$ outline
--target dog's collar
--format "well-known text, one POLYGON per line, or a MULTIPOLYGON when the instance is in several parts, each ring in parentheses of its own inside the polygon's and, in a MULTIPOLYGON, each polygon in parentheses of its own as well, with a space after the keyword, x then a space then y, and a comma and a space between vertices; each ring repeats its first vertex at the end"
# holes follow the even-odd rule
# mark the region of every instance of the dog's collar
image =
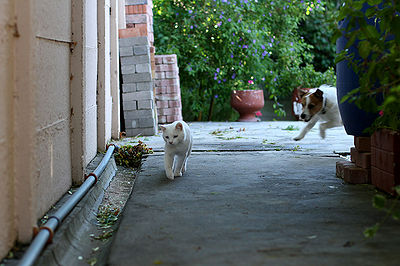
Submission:
POLYGON ((325 114, 327 110, 326 109, 327 102, 326 101, 326 97, 323 97, 323 107, 321 111, 322 114, 325 114))

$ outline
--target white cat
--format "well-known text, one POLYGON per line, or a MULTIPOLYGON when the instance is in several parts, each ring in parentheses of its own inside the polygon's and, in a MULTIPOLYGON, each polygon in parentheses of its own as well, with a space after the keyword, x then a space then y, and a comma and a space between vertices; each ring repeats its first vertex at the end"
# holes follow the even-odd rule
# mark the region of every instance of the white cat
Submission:
POLYGON ((189 126, 183 121, 176 121, 171 124, 162 126, 161 126, 164 142, 165 140, 165 147, 164 162, 166 175, 168 179, 173 180, 174 177, 181 176, 186 170, 187 159, 191 153, 192 147, 193 138, 191 134, 189 126))

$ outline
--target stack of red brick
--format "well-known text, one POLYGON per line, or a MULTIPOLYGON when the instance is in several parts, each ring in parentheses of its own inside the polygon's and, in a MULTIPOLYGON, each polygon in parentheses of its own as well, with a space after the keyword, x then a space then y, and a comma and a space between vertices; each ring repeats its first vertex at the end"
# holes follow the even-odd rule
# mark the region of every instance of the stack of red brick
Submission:
MULTIPOLYGON (((125 3, 126 25, 126 29, 119 29, 119 38, 123 38, 138 37, 147 36, 150 43, 150 54, 152 70, 156 69, 155 68, 155 58, 154 60, 155 52, 154 42, 153 19, 153 14, 152 9, 153 5, 152 0, 126 0, 125 3)), ((156 72, 152 71, 153 79, 156 72)))
POLYGON ((336 163, 336 175, 340 178, 344 179, 346 182, 354 184, 371 184, 371 142, 370 137, 354 137, 354 143, 355 147, 352 147, 350 151, 351 155, 351 162, 343 160, 336 163))
POLYGON ((159 124, 170 123, 178 120, 182 120, 182 110, 180 89, 179 76, 179 71, 177 63, 177 57, 174 53, 174 55, 155 55, 155 62, 156 65, 155 70, 155 96, 157 109, 158 119, 159 124))
POLYGON ((400 185, 400 134, 386 129, 382 129, 375 132, 371 138, 371 151, 372 159, 371 157, 372 173, 372 184, 378 188, 387 192, 391 194, 395 194, 393 187, 400 185))

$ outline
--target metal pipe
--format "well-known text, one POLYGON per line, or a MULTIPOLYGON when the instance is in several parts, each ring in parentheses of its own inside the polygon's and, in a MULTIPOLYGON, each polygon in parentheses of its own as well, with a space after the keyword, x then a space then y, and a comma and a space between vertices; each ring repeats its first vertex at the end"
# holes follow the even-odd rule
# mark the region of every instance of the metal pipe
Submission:
POLYGON ((23 266, 28 266, 33 265, 36 260, 45 246, 53 237, 54 232, 64 219, 71 211, 76 205, 87 193, 90 189, 97 181, 97 177, 101 175, 109 161, 114 151, 115 147, 114 145, 110 145, 105 155, 100 163, 93 172, 88 175, 86 180, 72 196, 68 200, 65 204, 61 206, 59 210, 53 215, 49 217, 48 221, 44 225, 40 227, 38 233, 25 253, 18 265, 23 266))

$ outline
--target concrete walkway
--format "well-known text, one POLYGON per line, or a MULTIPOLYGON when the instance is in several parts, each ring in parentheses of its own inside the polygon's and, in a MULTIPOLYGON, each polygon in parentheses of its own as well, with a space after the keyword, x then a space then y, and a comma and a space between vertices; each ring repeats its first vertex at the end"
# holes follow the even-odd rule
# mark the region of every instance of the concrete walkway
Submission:
MULTIPOLYGON (((319 138, 317 129, 313 130, 300 143, 292 140, 304 124, 299 122, 262 122, 258 123, 191 123, 194 136, 194 151, 188 162, 188 170, 183 176, 172 181, 166 179, 163 167, 163 142, 160 136, 141 138, 157 152, 147 158, 138 177, 131 197, 128 201, 108 259, 108 265, 344 265, 398 265, 400 260, 400 223, 388 220, 373 239, 363 239, 363 230, 381 220, 385 214, 372 208, 371 201, 375 192, 372 186, 347 184, 335 177, 335 162, 341 159, 334 152, 348 152, 353 143, 353 138, 346 135, 342 128, 328 130, 325 141, 319 138)), ((125 142, 133 141, 126 138, 125 142)))

